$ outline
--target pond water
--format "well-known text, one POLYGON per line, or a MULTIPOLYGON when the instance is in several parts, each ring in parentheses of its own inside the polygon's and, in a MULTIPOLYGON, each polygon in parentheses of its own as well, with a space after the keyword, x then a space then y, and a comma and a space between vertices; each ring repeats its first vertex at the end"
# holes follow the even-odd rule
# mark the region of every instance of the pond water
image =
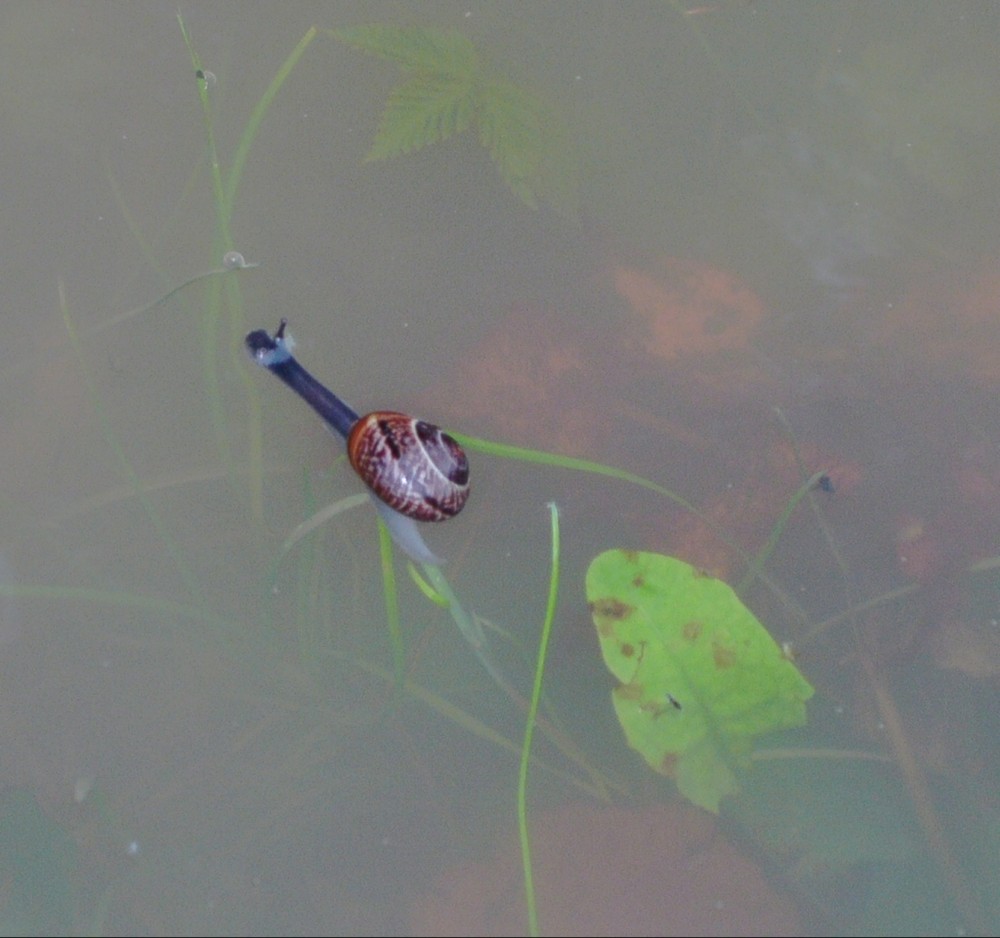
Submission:
MULTIPOLYGON (((526 802, 542 934, 995 934, 1000 924, 1000 700, 1000 234, 995 194, 1000 148, 1000 9, 993 3, 782 3, 181 3, 157 3, 6 3, 0 9, 5 344, 0 355, 3 425, 0 581, 0 923, 18 933, 527 933, 517 814, 518 762, 552 568, 550 502, 559 506, 561 579, 526 802), (681 794, 673 762, 654 772, 624 738, 583 584, 590 560, 610 548, 670 553, 731 584, 814 688, 804 725, 725 752, 738 783, 713 814, 681 794), (459 517, 425 531, 457 601, 487 637, 495 681, 444 609, 409 577, 404 556, 382 564, 376 515, 333 439, 311 411, 245 355, 243 336, 285 317, 302 364, 359 410, 412 411, 459 434, 558 454, 562 465, 511 459, 471 441, 472 497, 459 517), (331 32, 367 23, 442 31, 414 38, 402 65, 370 53, 376 35, 331 32), (636 473, 674 495, 571 467, 568 456, 636 473), (375 140, 393 140, 406 154, 365 160, 375 140)), ((671 685, 652 721, 693 717, 693 697, 671 685)))

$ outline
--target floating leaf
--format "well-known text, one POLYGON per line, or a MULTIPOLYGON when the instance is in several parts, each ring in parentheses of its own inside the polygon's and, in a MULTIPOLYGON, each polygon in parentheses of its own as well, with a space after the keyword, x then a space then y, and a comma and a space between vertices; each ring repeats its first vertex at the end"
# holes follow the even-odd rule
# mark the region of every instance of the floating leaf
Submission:
POLYGON ((720 798, 739 789, 735 771, 748 765, 754 736, 805 723, 805 703, 814 690, 728 585, 673 557, 634 551, 610 550, 594 558, 586 577, 587 598, 598 632, 605 664, 621 683, 613 692, 614 708, 630 743, 656 771, 676 778, 681 793, 700 806, 717 813, 720 798))

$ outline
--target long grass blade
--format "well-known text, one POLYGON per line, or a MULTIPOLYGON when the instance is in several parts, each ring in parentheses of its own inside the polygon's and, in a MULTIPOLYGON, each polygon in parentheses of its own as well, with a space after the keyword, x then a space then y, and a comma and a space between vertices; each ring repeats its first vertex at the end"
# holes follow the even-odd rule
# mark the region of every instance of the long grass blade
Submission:
POLYGON ((393 560, 393 544, 390 532, 381 517, 377 515, 384 604, 387 624, 393 655, 394 686, 397 694, 401 693, 405 679, 406 647, 400 620, 398 593, 393 560))
POLYGON ((542 693, 542 688, 548 645, 558 601, 560 570, 560 541, 558 508, 554 503, 550 503, 552 554, 548 600, 540 639, 532 694, 530 699, 520 762, 517 801, 517 808, 527 912, 529 923, 529 933, 533 936, 540 934, 533 877, 530 841, 527 820, 527 792, 528 770, 535 725, 542 693))

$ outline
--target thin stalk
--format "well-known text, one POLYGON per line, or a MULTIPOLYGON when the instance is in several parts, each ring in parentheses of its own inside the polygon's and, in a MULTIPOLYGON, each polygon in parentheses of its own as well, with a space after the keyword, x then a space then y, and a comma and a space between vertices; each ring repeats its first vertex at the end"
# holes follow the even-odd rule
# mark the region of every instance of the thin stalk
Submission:
MULTIPOLYGON (((989 933, 981 904, 970 888, 952 849, 948 836, 935 806, 926 775, 910 744, 904 723, 886 681, 864 639, 854 599, 850 570, 819 505, 808 489, 811 504, 819 527, 842 578, 848 618, 863 671, 874 697, 877 710, 891 747, 896 765, 902 777, 930 852, 940 871, 956 909, 967 927, 975 934, 989 933)), ((800 469, 804 474, 804 466, 792 428, 781 410, 775 407, 775 412, 793 448, 800 469)))
POLYGON ((788 501, 773 528, 768 539, 763 548, 759 551, 735 588, 735 592, 742 596, 760 574, 776 548, 779 540, 792 514, 802 499, 812 491, 827 472, 819 471, 804 482, 788 501))

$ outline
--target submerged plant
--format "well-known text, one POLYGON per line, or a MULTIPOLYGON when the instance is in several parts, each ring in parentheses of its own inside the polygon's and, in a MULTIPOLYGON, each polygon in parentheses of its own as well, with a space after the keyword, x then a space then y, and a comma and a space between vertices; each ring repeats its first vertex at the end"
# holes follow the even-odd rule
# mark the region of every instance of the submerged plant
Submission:
POLYGON ((491 72, 471 40, 456 31, 374 24, 330 31, 333 37, 356 48, 398 64, 407 78, 391 91, 367 160, 384 160, 438 143, 474 127, 506 184, 528 206, 536 209, 542 200, 562 214, 575 217, 577 210, 577 171, 565 130, 556 113, 531 91, 491 72))

